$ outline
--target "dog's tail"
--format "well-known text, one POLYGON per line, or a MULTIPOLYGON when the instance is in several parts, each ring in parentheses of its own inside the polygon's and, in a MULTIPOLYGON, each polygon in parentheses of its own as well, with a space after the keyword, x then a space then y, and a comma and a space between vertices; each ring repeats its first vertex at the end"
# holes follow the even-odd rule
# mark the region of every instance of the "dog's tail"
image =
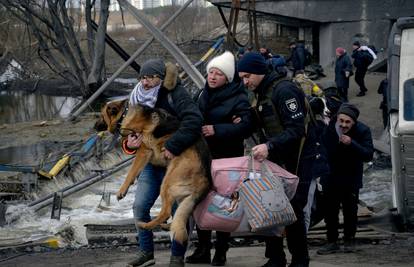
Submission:
POLYGON ((196 202, 192 195, 185 197, 180 203, 176 211, 173 219, 171 225, 170 229, 173 235, 173 239, 180 243, 180 244, 184 244, 187 240, 188 238, 187 227, 186 229, 187 222, 195 207, 196 203, 196 202))

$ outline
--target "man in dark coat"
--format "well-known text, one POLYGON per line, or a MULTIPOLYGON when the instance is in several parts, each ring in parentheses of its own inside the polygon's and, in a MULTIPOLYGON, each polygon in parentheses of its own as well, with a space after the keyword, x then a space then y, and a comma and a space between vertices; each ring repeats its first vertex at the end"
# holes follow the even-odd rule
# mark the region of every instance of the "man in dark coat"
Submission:
POLYGON ((365 85, 364 79, 369 65, 370 65, 369 61, 367 58, 371 55, 366 51, 361 49, 361 46, 359 41, 355 41, 353 44, 353 50, 352 57, 354 60, 354 66, 356 67, 355 76, 355 82, 358 84, 360 91, 357 95, 358 96, 364 96, 368 90, 365 85))
MULTIPOLYGON (((171 63, 165 63, 160 59, 152 59, 145 62, 141 68, 139 82, 131 93, 129 101, 129 105, 140 105, 155 108, 162 108, 172 115, 176 116, 180 121, 180 127, 170 138, 165 144, 165 148, 164 155, 166 159, 171 159, 179 155, 186 149, 192 145, 200 137, 203 118, 196 104, 186 90, 181 84, 178 77, 178 71, 175 65, 171 63)), ((150 210, 158 197, 160 193, 160 189, 166 170, 165 168, 153 165, 148 163, 137 179, 137 184, 133 208, 134 218, 138 221, 142 221, 146 222, 151 221, 150 210)), ((136 257, 132 261, 128 263, 128 266, 147 266, 155 264, 153 235, 152 231, 138 228, 138 236, 139 249, 136 257)), ((184 255, 186 251, 186 244, 181 244, 173 239, 171 249, 170 267, 179 267, 184 266, 184 255)), ((142 144, 142 134, 130 134, 122 147, 125 152, 129 154, 133 153, 142 144)))
POLYGON ((300 73, 304 71, 305 67, 306 58, 306 54, 307 52, 303 43, 301 43, 291 42, 289 46, 291 51, 291 55, 290 56, 287 60, 288 64, 290 61, 294 70, 294 74, 300 73))
MULTIPOLYGON (((309 266, 309 259, 304 221, 303 209, 306 204, 310 181, 312 179, 311 172, 302 161, 298 164, 301 141, 305 134, 305 118, 307 114, 305 107, 305 95, 296 85, 278 73, 269 69, 263 57, 258 53, 248 53, 239 61, 238 66, 239 75, 247 88, 255 93, 257 102, 253 105, 255 109, 257 128, 260 134, 260 144, 252 148, 253 156, 258 160, 268 159, 284 167, 290 172, 295 173, 299 170, 298 174, 300 181, 295 195, 291 202, 298 220, 293 224, 286 227, 286 231, 289 251, 292 255, 292 262, 290 266, 309 266)), ((272 236, 266 238, 266 249, 265 256, 270 260, 263 266, 286 266, 286 257, 283 247, 283 237, 272 236)), ((308 154, 305 144, 302 154, 308 154)))
POLYGON ((348 102, 348 94, 349 82, 349 78, 352 72, 352 66, 350 57, 349 57, 344 48, 340 47, 339 46, 336 50, 336 56, 337 58, 335 64, 335 82, 342 99, 344 102, 348 102))
POLYGON ((323 187, 325 210, 325 220, 327 228, 327 237, 328 241, 327 245, 318 250, 318 254, 329 254, 339 251, 339 247, 337 243, 339 222, 338 218, 340 206, 342 206, 344 221, 344 250, 351 253, 354 249, 354 241, 357 224, 357 213, 358 207, 359 191, 362 187, 363 167, 363 163, 372 160, 373 154, 373 143, 370 129, 364 124, 358 121, 359 111, 356 107, 347 103, 343 103, 338 111, 337 118, 332 120, 323 135, 323 141, 328 152, 328 157, 331 169, 331 174, 321 181, 323 187))

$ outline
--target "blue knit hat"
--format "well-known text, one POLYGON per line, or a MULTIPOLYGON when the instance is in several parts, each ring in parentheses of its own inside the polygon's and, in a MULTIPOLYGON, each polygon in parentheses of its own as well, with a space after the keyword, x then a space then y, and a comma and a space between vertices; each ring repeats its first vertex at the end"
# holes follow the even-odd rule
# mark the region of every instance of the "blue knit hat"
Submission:
POLYGON ((268 69, 267 63, 262 55, 256 52, 249 52, 244 55, 238 63, 238 72, 244 72, 254 74, 262 75, 267 73, 268 69))

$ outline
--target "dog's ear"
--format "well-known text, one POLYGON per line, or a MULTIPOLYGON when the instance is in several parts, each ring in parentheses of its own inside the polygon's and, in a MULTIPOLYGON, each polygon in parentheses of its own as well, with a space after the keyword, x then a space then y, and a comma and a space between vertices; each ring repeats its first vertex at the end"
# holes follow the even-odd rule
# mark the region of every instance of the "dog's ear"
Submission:
POLYGON ((105 111, 109 114, 108 115, 112 116, 110 115, 114 116, 117 115, 120 111, 120 109, 116 106, 115 106, 111 105, 113 106, 108 106, 107 110, 105 111))
POLYGON ((123 110, 125 103, 126 100, 123 100, 119 101, 114 101, 107 103, 107 112, 109 116, 114 116, 118 115, 121 112, 123 112, 123 110))

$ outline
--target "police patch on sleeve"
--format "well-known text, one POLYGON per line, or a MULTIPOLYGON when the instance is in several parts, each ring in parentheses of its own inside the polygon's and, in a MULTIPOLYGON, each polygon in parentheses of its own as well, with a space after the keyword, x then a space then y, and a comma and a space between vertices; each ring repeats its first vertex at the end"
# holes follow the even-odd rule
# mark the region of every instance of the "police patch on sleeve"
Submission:
POLYGON ((287 107, 290 112, 295 113, 298 109, 298 104, 295 98, 291 98, 293 99, 286 100, 285 103, 287 107))

